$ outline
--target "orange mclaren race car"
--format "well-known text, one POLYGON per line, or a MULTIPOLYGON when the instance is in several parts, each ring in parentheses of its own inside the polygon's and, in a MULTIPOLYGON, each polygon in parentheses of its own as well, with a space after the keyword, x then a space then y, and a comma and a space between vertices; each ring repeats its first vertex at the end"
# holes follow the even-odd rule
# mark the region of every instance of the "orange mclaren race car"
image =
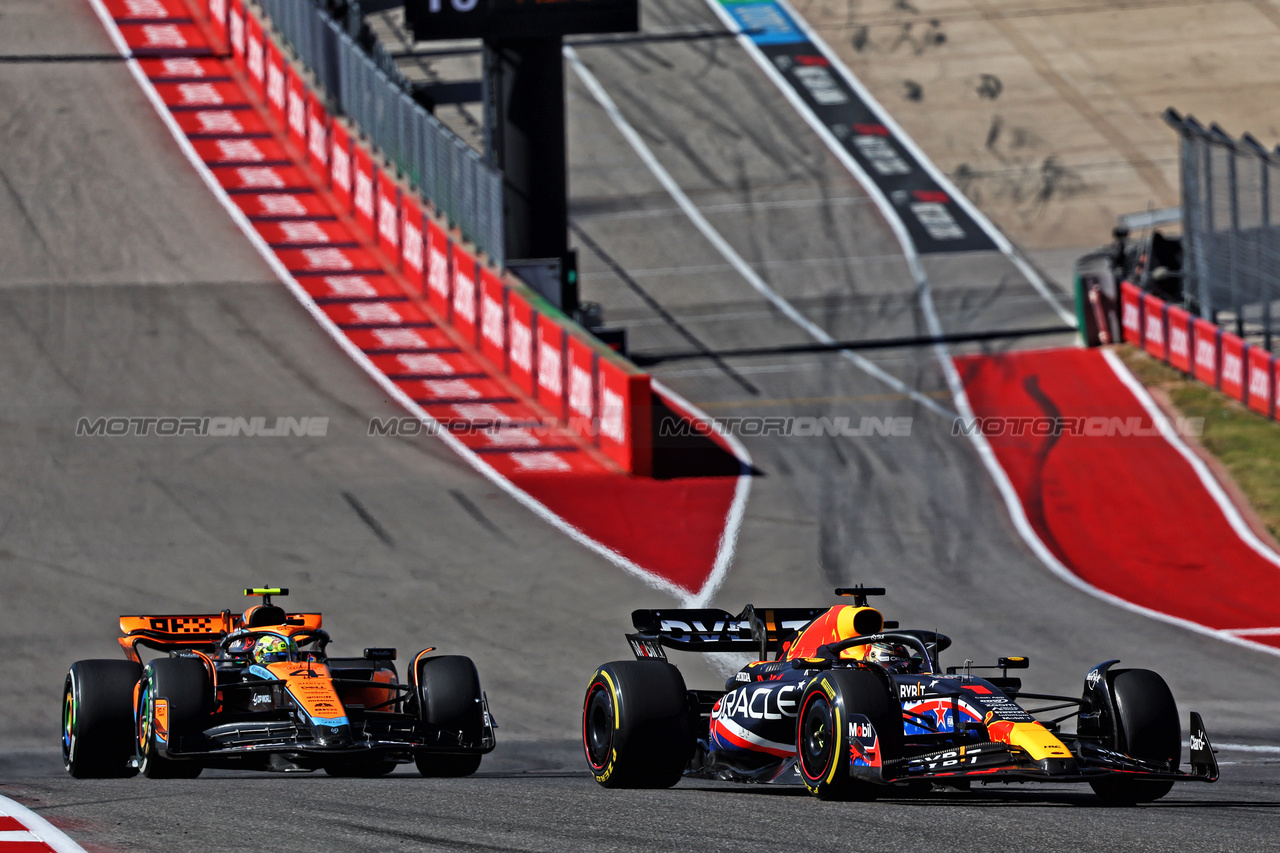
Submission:
POLYGON ((1149 802, 1166 794, 1176 782, 1215 782, 1219 771, 1199 714, 1190 714, 1190 774, 1179 770, 1183 736, 1174 699, 1162 677, 1148 670, 1112 668, 1116 660, 1099 663, 1086 673, 1080 698, 1029 692, 1006 670, 1026 668, 1026 657, 1002 658, 995 667, 941 667, 937 657, 952 641, 936 631, 900 629, 866 601, 884 589, 836 589, 855 603, 826 608, 746 609, 737 616, 718 610, 636 610, 632 617, 638 632, 627 637, 638 660, 608 663, 597 669, 585 695, 582 728, 587 761, 596 781, 607 787, 666 787, 685 775, 740 781, 798 781, 822 799, 866 799, 941 786, 967 790, 973 783, 1034 782, 1087 782, 1103 800, 1119 803, 1149 802), (693 652, 750 651, 761 657, 738 671, 721 690, 687 690, 679 670, 667 662, 664 647, 693 652), (1003 669, 1002 675, 975 676, 980 669, 1003 669), (1065 731, 1062 723, 1074 719, 1074 731, 1065 731))
POLYGON ((229 609, 213 615, 121 616, 119 641, 128 660, 81 660, 72 665, 66 677, 63 705, 63 754, 66 770, 76 778, 126 777, 139 773, 152 778, 193 778, 206 767, 286 771, 323 769, 333 776, 378 776, 412 760, 423 776, 462 776, 472 774, 495 744, 494 727, 473 661, 463 656, 431 655, 432 647, 414 655, 406 684, 401 684, 395 665, 395 648, 366 648, 361 658, 335 658, 325 654, 330 640, 319 613, 288 613, 270 600, 289 592, 284 588, 245 589, 245 595, 262 596, 262 602, 235 616, 229 609), (143 664, 140 646, 168 654, 143 664))

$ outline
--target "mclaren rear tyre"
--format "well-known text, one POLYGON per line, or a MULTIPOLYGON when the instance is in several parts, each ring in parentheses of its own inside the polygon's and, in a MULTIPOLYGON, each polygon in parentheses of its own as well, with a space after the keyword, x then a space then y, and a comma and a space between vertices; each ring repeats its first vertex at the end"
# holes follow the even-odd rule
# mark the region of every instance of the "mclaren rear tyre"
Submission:
POLYGON ((831 670, 812 680, 803 691, 797 722, 797 765, 801 779, 810 793, 824 800, 871 800, 892 790, 850 775, 849 764, 851 752, 850 733, 851 715, 858 714, 870 721, 877 738, 877 757, 882 765, 901 756, 903 732, 900 705, 882 678, 865 670, 831 670))
POLYGON ((583 719, 583 743, 589 766, 597 783, 610 788, 666 788, 677 784, 688 766, 695 746, 685 683, 677 667, 661 661, 621 661, 601 665, 590 683, 584 700, 583 719))
MULTIPOLYGON (((446 655, 421 659, 414 674, 420 719, 449 731, 460 732, 464 743, 478 744, 482 738, 484 730, 484 700, 476 667, 469 657, 446 655)), ((482 755, 477 753, 451 754, 422 751, 415 754, 415 764, 423 777, 462 777, 474 774, 481 764, 482 755)))
POLYGON ((198 723, 214 709, 213 688, 207 668, 202 660, 186 658, 159 658, 149 662, 144 669, 138 697, 136 737, 139 770, 146 778, 159 779, 196 778, 202 773, 203 766, 195 760, 175 760, 161 754, 160 744, 175 744, 180 737, 198 729, 198 723))
MULTIPOLYGON (((1177 771, 1180 762, 1182 737, 1176 702, 1164 679, 1155 672, 1141 669, 1119 670, 1112 674, 1111 693, 1116 713, 1113 735, 1114 748, 1133 757, 1163 765, 1170 771, 1177 771)), ((1114 776, 1089 783, 1094 791, 1104 802, 1117 805, 1127 805, 1152 802, 1166 795, 1173 787, 1173 781, 1147 781, 1114 776)))
POLYGON ((129 660, 85 660, 74 663, 69 669, 64 685, 62 749, 65 769, 75 778, 125 778, 135 776, 138 770, 129 763, 134 754, 133 737, 133 691, 142 674, 142 666, 129 660))

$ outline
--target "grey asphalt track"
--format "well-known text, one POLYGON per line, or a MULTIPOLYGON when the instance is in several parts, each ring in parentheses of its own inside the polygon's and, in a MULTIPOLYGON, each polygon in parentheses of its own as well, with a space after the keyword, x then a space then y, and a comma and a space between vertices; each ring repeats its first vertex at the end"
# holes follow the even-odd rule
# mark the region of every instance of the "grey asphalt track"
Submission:
MULTIPOLYGON (((737 849, 764 839, 816 849, 896 849, 928 839, 962 851, 1009 844, 1059 850, 1104 845, 1137 849, 1263 849, 1277 837, 1275 753, 1225 750, 1222 783, 1182 787, 1152 808, 1101 811, 1081 788, 1032 789, 855 806, 818 804, 795 789, 684 782, 671 792, 604 792, 585 775, 575 737, 581 693, 595 664, 627 655, 622 636, 632 607, 669 605, 668 600, 548 528, 435 442, 366 438, 367 419, 397 411, 291 300, 185 163, 121 62, 0 63, 0 483, 0 613, 0 792, 63 819, 77 840, 111 850, 412 849, 737 849), (338 651, 393 644, 406 654, 428 644, 475 657, 499 724, 499 747, 473 780, 423 781, 403 771, 378 781, 214 774, 193 782, 76 782, 60 774, 56 748, 62 672, 77 657, 114 657, 116 614, 219 610, 250 582, 291 586, 290 606, 323 611, 338 651), (105 416, 328 416, 325 438, 76 438, 78 418, 105 416)), ((955 637, 948 663, 1022 652, 1033 660, 1028 686, 1075 693, 1086 667, 1111 656, 1165 673, 1183 710, 1198 709, 1221 742, 1278 745, 1276 661, 1109 607, 1054 579, 1017 537, 987 473, 948 421, 893 393, 835 355, 732 360, 732 372, 697 361, 656 368, 655 375, 715 415, 910 416, 910 437, 744 438, 758 468, 735 562, 716 605, 827 603, 831 586, 857 581, 887 585, 886 615, 955 637)), ((578 51, 706 216, 774 288, 837 338, 925 332, 899 248, 865 196, 733 41, 710 38, 578 51)), ((757 296, 689 225, 580 85, 570 77, 571 195, 586 297, 600 301, 641 351, 686 345, 640 289, 711 349, 805 341, 803 334, 757 296)), ((1049 324, 1051 312, 1000 257, 938 258, 929 269, 947 331, 1049 324)), ((107 36, 81 0, 10 0, 0 11, 0 54, 109 54, 107 36)), ((952 405, 932 350, 902 350, 868 356, 945 407, 952 405)), ((645 2, 646 26, 714 23, 700 3, 645 2)), ((714 664, 689 668, 691 683, 715 687, 714 664)))

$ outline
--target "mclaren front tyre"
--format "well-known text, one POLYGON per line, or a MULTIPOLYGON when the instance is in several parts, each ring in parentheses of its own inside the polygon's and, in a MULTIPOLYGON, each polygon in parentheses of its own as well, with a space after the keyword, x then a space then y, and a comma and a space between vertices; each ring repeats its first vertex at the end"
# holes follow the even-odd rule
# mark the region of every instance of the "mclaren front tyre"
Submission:
POLYGON ((145 777, 156 779, 193 778, 199 776, 203 768, 195 759, 171 759, 165 753, 185 735, 198 731, 200 722, 214 709, 213 687, 208 670, 202 660, 187 658, 160 658, 149 662, 143 670, 136 711, 136 743, 139 770, 145 777))
MULTIPOLYGON (((455 655, 443 655, 434 657, 419 657, 414 666, 413 683, 419 718, 426 722, 452 732, 459 732, 464 743, 479 744, 484 736, 485 721, 484 698, 476 668, 471 658, 455 655)), ((481 764, 482 755, 478 753, 444 753, 426 750, 415 753, 414 759, 420 774, 425 777, 462 777, 474 774, 481 764)))

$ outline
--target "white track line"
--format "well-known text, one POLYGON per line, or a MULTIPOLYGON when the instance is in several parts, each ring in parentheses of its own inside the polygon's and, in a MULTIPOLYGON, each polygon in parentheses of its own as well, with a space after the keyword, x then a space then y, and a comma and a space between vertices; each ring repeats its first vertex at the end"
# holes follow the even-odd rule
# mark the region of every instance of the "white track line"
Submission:
POLYGON ((1189 464, 1206 490, 1216 503, 1234 532, 1253 550, 1273 565, 1280 567, 1280 557, 1256 536, 1204 462, 1181 438, 1145 388, 1128 369, 1114 352, 1103 348, 1102 355, 1118 378, 1131 392, 1151 418, 1163 437, 1189 464))
MULTIPOLYGON (((658 160, 594 75, 582 62, 574 48, 566 46, 563 52, 580 79, 645 165, 700 232, 753 289, 762 295, 781 313, 817 341, 827 344, 835 343, 835 338, 807 318, 765 282, 708 221, 658 160)), ((870 376, 945 418, 955 418, 955 414, 883 370, 874 363, 852 351, 840 349, 839 354, 870 376)))
MULTIPOLYGON (((733 556, 741 513, 737 515, 731 536, 727 527, 722 535, 713 570, 702 590, 692 594, 588 536, 486 464, 478 455, 445 429, 374 365, 367 355, 352 343, 338 327, 315 303, 274 253, 240 208, 234 204, 194 148, 133 56, 102 0, 89 0, 130 71, 192 166, 259 254, 316 322, 390 397, 425 424, 431 425, 440 439, 478 472, 502 489, 544 521, 620 568, 683 603, 699 600, 719 572, 721 578, 733 556)), ((714 425, 714 420, 690 404, 690 411, 705 422, 714 425)), ((749 475, 740 475, 738 489, 744 493, 750 488, 741 486, 749 475)), ((735 520, 732 507, 727 518, 735 520)), ((742 460, 750 465, 750 456, 742 460)))
MULTIPOLYGON (((1062 306, 1043 278, 1001 231, 943 174, 852 72, 832 51, 805 19, 793 8, 788 0, 773 0, 779 7, 783 8, 808 39, 823 53, 880 121, 913 156, 920 165, 966 212, 993 242, 999 251, 1009 258, 1036 291, 1067 325, 1074 327, 1078 324, 1073 313, 1062 306)), ((754 54, 759 54, 754 42, 742 32, 737 22, 717 0, 706 1, 731 31, 737 33, 739 42, 749 44, 754 54)), ((811 114, 801 100, 801 113, 827 137, 831 131, 811 114)), ((832 137, 827 144, 852 161, 846 150, 832 137)), ((757 62, 779 77, 777 70, 760 53, 757 62)), ((784 82, 783 89, 798 100, 790 86, 784 82)))
MULTIPOLYGON (((1280 746, 1270 745, 1261 745, 1226 743, 1215 743, 1213 745, 1215 749, 1253 753, 1274 754, 1280 754, 1280 746)), ((1189 743, 1182 744, 1189 747, 1189 743)))
POLYGON ((3 833, 14 837, 0 838, 0 842, 25 843, 33 844, 37 841, 41 842, 59 853, 85 853, 84 849, 41 816, 33 811, 9 798, 0 796, 0 815, 6 815, 15 818, 27 828, 26 832, 3 833))
MULTIPOLYGON (((1022 502, 985 436, 977 431, 966 431, 987 471, 993 479, 1019 536, 1046 567, 1062 581, 1083 592, 1122 609, 1230 643, 1280 657, 1280 649, 1247 640, 1229 633, 1140 606, 1088 584, 1059 561, 1039 537, 1027 517, 1022 502)), ((860 166, 799 98, 789 84, 716 0, 706 0, 731 30, 737 33, 739 42, 786 96, 832 151, 868 191, 897 237, 917 282, 919 302, 931 334, 937 336, 943 332, 934 307, 928 279, 913 241, 888 200, 860 166)), ((984 228, 991 228, 994 240, 999 232, 931 166, 929 162, 856 79, 852 73, 785 0, 775 0, 782 5, 829 61, 861 95, 882 120, 931 172, 934 178, 952 190, 955 197, 984 228)), ((945 344, 936 343, 935 350, 960 417, 970 422, 974 415, 969 399, 945 344)), ((1223 513, 1240 518, 1228 500, 1223 513)), ((1251 544, 1258 540, 1240 520, 1251 544)), ((1171 430, 1162 418, 1155 418, 1164 430, 1171 430)), ((1184 455, 1189 454, 1203 468, 1203 464, 1187 448, 1184 455)), ((1276 558, 1268 552, 1263 555, 1275 562, 1276 558)), ((1214 488, 1222 492, 1210 475, 1214 488)))

